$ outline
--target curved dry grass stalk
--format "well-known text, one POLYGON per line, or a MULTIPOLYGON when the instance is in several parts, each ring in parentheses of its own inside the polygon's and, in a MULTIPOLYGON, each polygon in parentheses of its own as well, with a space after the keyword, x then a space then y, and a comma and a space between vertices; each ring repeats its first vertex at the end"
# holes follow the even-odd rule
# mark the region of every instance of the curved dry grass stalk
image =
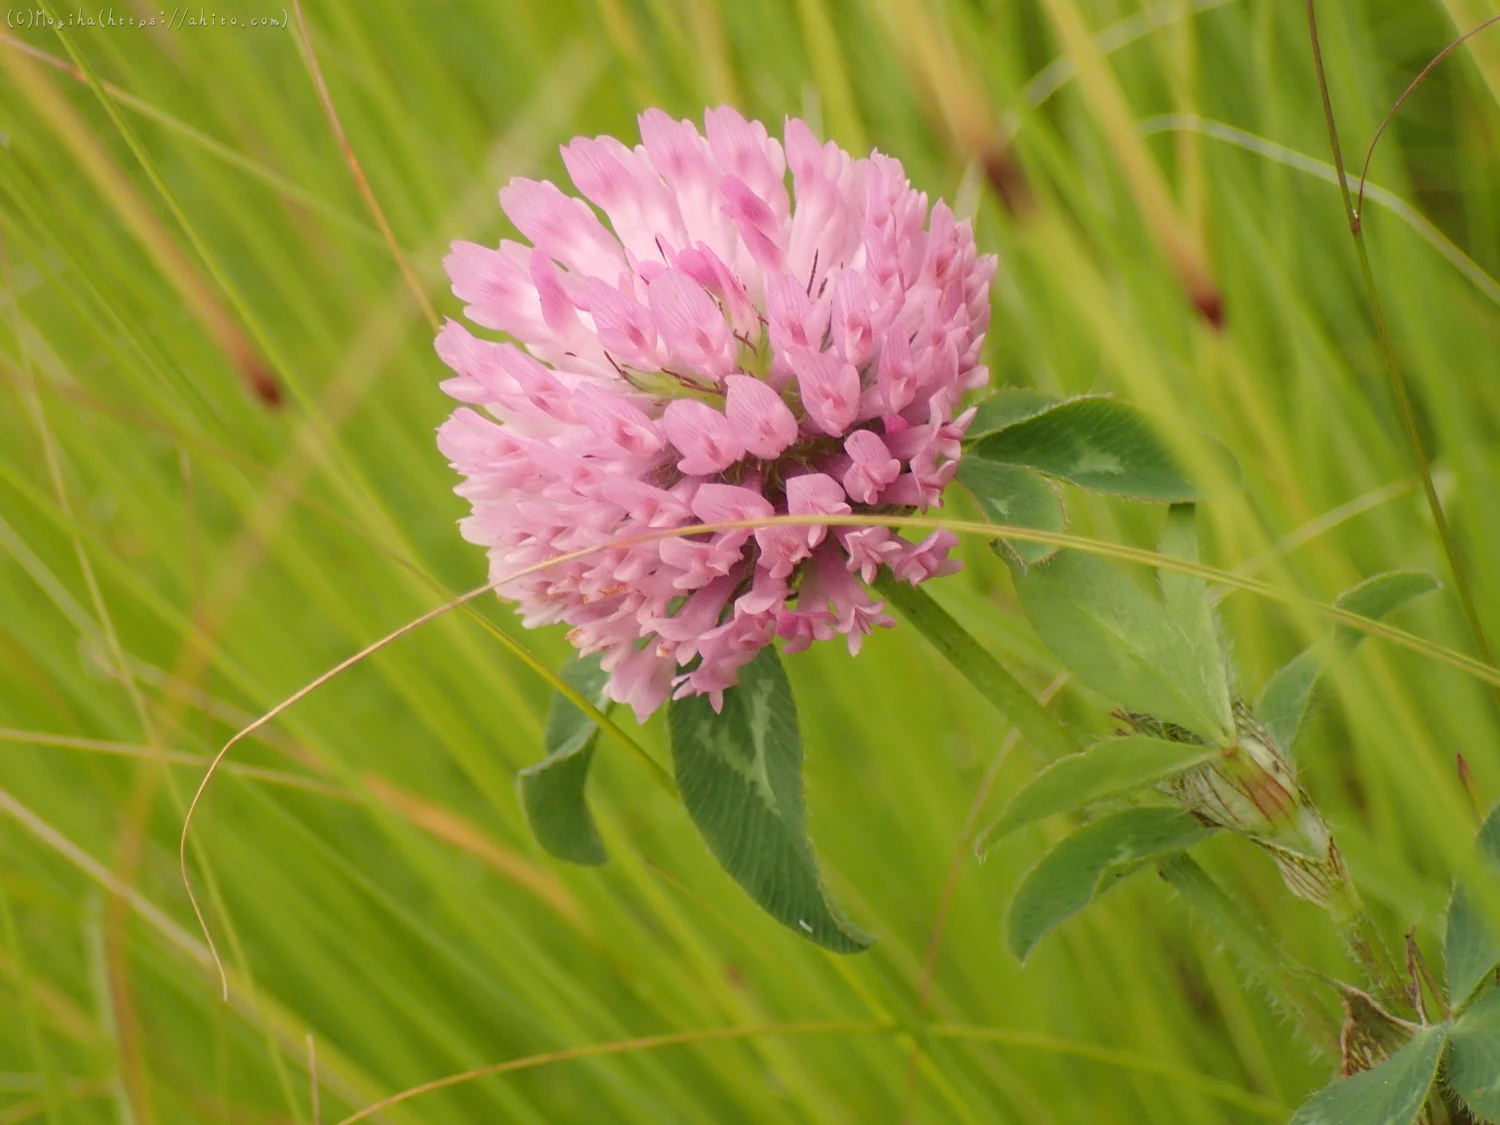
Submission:
MULTIPOLYGON (((1390 625, 1251 578, 1149 550, 1067 534, 972 521, 926 517, 854 514, 846 516, 784 516, 665 529, 564 554, 519 570, 471 590, 431 610, 368 645, 307 684, 234 735, 214 756, 187 809, 179 842, 179 866, 183 884, 218 971, 225 998, 228 993, 228 979, 188 871, 187 848, 192 821, 211 780, 234 746, 343 672, 421 626, 514 580, 609 549, 697 534, 778 526, 864 526, 874 524, 896 528, 944 530, 991 539, 1002 537, 1077 549, 1105 557, 1169 570, 1315 612, 1335 622, 1387 640, 1466 672, 1492 686, 1500 686, 1500 669, 1390 625)), ((595 707, 574 692, 568 697, 603 730, 623 743, 670 793, 676 785, 667 771, 595 707)))
POLYGON ((592 1044, 513 1059, 441 1078, 408 1089, 365 1107, 336 1124, 350 1125, 398 1104, 429 1093, 488 1077, 574 1060, 624 1054, 666 1047, 759 1038, 844 1034, 884 1034, 898 1030, 894 1024, 877 1021, 811 1021, 754 1026, 701 1029, 592 1044))
MULTIPOLYGON (((889 1020, 849 1021, 830 1020, 700 1029, 591 1044, 511 1059, 423 1083, 365 1107, 343 1119, 336 1125, 352 1125, 384 1110, 426 1094, 481 1079, 576 1060, 627 1054, 670 1047, 753 1039, 832 1035, 890 1035, 907 1033, 909 1029, 889 1020)), ((1011 1046, 1095 1062, 1139 1074, 1160 1078, 1270 1119, 1281 1119, 1287 1107, 1223 1081, 1126 1051, 1023 1030, 944 1023, 931 1025, 926 1032, 939 1038, 1000 1043, 1011 1046)))
POLYGON ((1493 25, 1500 24, 1500 15, 1496 15, 1474 27, 1449 44, 1426 65, 1411 82, 1395 102, 1373 135, 1362 166, 1354 214, 1356 221, 1362 220, 1363 203, 1368 174, 1375 150, 1386 131, 1408 99, 1441 62, 1466 42, 1493 25))

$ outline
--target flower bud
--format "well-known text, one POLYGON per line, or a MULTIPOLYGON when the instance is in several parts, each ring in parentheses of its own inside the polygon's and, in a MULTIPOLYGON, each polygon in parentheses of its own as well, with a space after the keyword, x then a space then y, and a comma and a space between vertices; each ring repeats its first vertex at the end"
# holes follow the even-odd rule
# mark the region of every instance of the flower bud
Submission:
MULTIPOLYGON (((1235 704, 1235 735, 1216 759, 1171 779, 1163 789, 1203 824, 1225 829, 1249 839, 1272 855, 1290 891, 1343 917, 1352 907, 1353 900, 1344 863, 1325 821, 1294 777, 1289 761, 1242 703, 1235 704)), ((1147 716, 1127 712, 1122 717, 1137 731, 1173 741, 1203 742, 1197 735, 1147 716)))

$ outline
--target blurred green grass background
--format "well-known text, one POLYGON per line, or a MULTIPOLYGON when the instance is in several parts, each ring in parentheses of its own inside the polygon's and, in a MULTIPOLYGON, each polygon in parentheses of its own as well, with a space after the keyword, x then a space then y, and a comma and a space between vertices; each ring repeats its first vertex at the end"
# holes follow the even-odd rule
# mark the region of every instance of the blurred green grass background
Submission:
MULTIPOLYGON (((491 1062, 636 1037, 733 1026, 744 1036, 535 1066, 416 1098, 379 1118, 395 1122, 853 1122, 1202 1123, 1276 1120, 1330 1073, 1154 877, 1139 876, 1050 939, 1023 969, 1004 949, 999 925, 1010 888, 1062 828, 1042 824, 975 862, 967 835, 1039 759, 1022 744, 985 785, 1008 728, 908 627, 876 635, 856 661, 831 644, 789 659, 807 743, 810 825, 834 891, 880 944, 853 960, 820 953, 760 914, 713 864, 683 813, 616 746, 603 745, 591 789, 613 861, 597 871, 561 867, 531 844, 512 791, 514 771, 538 757, 548 686, 471 617, 450 613, 331 682, 239 748, 198 812, 191 861, 232 980, 226 1005, 177 872, 178 830, 207 758, 238 728, 365 644, 483 579, 484 560, 454 529, 462 507, 432 435, 446 411, 428 319, 370 216, 300 50, 296 13, 287 28, 8 28, 0 45, 0 1122, 304 1122, 333 1121, 389 1093, 491 1062), (925 1018, 982 1030, 986 1041, 927 1035, 925 1018), (752 1029, 804 1020, 837 1025, 792 1037, 752 1029)), ((507 234, 494 192, 512 174, 563 178, 556 145, 579 132, 635 139, 634 114, 653 103, 687 118, 725 100, 773 124, 792 113, 848 147, 896 154, 921 188, 952 200, 1001 259, 988 352, 995 381, 1064 393, 1117 391, 1150 412, 1190 458, 1213 437, 1235 451, 1244 477, 1208 504, 1212 557, 1326 601, 1359 577, 1399 566, 1448 575, 1394 410, 1331 173, 1302 5, 1268 0, 445 0, 311 0, 308 36, 352 150, 431 306, 456 316, 438 264, 449 240, 507 234), (1081 10, 1127 100, 1088 98, 1061 57, 1055 19, 1081 10), (1159 247, 1165 229, 1200 247, 1225 298, 1225 331, 1207 328, 1159 247), (1036 205, 1020 217, 999 206, 984 174, 1008 134, 1036 205), (1167 214, 1121 171, 1120 152, 1148 155, 1173 192, 1167 214)), ((1406 105, 1375 158, 1365 224, 1380 288, 1486 627, 1500 634, 1500 102, 1500 32, 1447 61, 1406 105)), ((1489 693, 1457 671, 1375 642, 1340 667, 1301 764, 1391 938, 1412 927, 1431 949, 1452 861, 1473 829, 1454 754, 1463 753, 1485 802, 1500 792, 1500 732, 1489 693)), ((1460 30, 1500 11, 1491 0, 1349 0, 1320 12, 1333 96, 1352 163, 1408 80, 1460 30)), ((1060 671, 1017 613, 1004 567, 973 542, 967 570, 934 593, 1038 692, 1060 671)), ((1330 928, 1251 849, 1216 840, 1204 858, 1298 957, 1329 973, 1350 973, 1330 928)), ((1247 695, 1306 640, 1306 621, 1237 593, 1222 604, 1247 695)), ((1071 496, 1074 532, 1151 545, 1160 512, 1071 496)), ((1467 652, 1472 645, 1450 592, 1402 611, 1399 624, 1467 652)), ((1053 703, 1072 721, 1107 730, 1100 701, 1066 685, 1053 703)), ((508 636, 521 634, 506 608, 486 598, 476 612, 508 636)), ((521 637, 548 664, 562 662, 560 635, 521 637)), ((283 18, 281 10, 238 2, 208 15, 283 18)), ((145 1, 118 0, 115 17, 158 15, 145 1)), ((641 738, 663 756, 659 720, 641 738)))

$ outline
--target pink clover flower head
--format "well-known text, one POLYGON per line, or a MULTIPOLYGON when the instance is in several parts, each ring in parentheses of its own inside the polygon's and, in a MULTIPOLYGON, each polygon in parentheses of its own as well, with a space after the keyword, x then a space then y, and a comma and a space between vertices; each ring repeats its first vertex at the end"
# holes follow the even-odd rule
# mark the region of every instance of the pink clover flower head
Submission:
POLYGON ((610 137, 576 138, 561 153, 581 199, 545 182, 516 178, 500 193, 500 205, 530 245, 505 239, 496 249, 458 241, 444 264, 470 321, 511 337, 494 343, 449 320, 437 336, 437 352, 455 374, 442 387, 463 405, 439 428, 439 446, 465 480, 456 490, 473 505, 462 534, 486 549, 499 594, 520 604, 527 626, 565 622, 580 653, 603 652, 610 696, 645 718, 671 696, 707 693, 717 705, 744 665, 779 635, 790 651, 843 634, 853 652, 873 627, 893 624, 867 586, 882 566, 911 584, 958 570, 947 531, 913 543, 880 526, 775 526, 631 541, 672 528, 791 515, 905 514, 939 506, 972 413, 956 413, 963 394, 989 382, 980 361, 996 258, 977 254, 971 226, 912 188, 899 162, 877 152, 858 160, 789 119, 780 142, 730 107, 708 110, 704 130, 654 109, 640 117, 642 143, 633 149, 610 137), (501 582, 516 571, 592 547, 591 554, 501 582))

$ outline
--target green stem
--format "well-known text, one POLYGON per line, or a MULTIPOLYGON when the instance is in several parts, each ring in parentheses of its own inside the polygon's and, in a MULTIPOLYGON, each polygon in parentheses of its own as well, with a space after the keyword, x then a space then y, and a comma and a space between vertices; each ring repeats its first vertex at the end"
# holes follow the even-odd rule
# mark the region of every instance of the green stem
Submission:
POLYGON ((1407 444, 1418 469, 1427 503, 1440 538, 1466 620, 1473 635, 1477 653, 1486 664, 1494 664, 1491 651, 1456 544, 1435 487, 1429 458, 1420 436, 1407 385, 1399 367, 1371 267, 1360 214, 1352 198, 1342 153, 1321 50, 1314 0, 1307 0, 1307 12, 1315 70, 1323 107, 1337 179, 1356 252, 1364 287, 1371 308, 1388 377, 1401 419, 1407 444))
POLYGON ((1158 872, 1179 894, 1192 912, 1198 915, 1234 954, 1244 970, 1267 990, 1277 1005, 1296 1020, 1321 1045, 1338 1042, 1338 1023, 1307 987, 1313 978, 1309 972, 1291 960, 1268 933, 1187 853, 1176 853, 1158 862, 1158 872))
POLYGON ((1050 756, 1057 757, 1079 752, 1081 747, 1077 739, 1060 720, 1038 702, 1033 692, 1022 684, 982 647, 966 629, 924 591, 897 580, 886 571, 882 571, 872 587, 898 609, 955 668, 991 703, 1010 720, 1027 740, 1050 756))

